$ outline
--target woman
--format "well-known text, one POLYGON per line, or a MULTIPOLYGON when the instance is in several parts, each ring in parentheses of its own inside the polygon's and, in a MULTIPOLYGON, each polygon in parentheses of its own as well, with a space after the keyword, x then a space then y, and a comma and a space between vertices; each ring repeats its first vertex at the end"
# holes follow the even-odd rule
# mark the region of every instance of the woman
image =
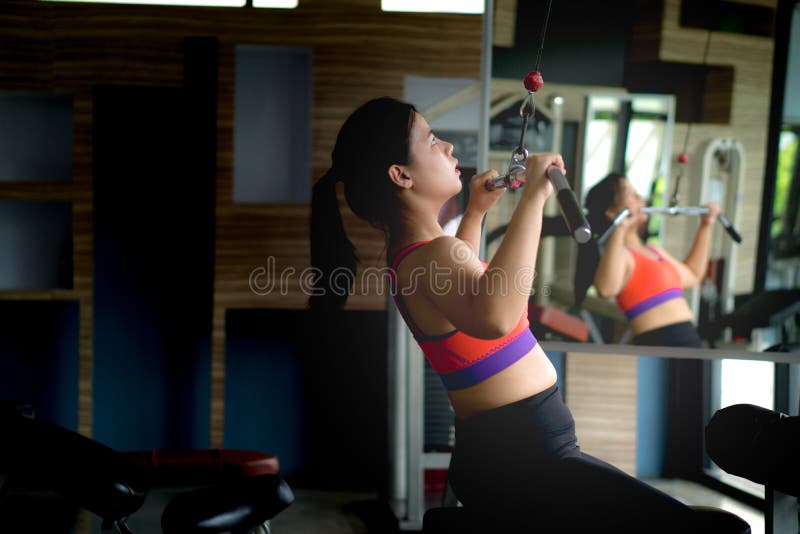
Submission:
MULTIPOLYGON (((606 298, 615 297, 618 305, 628 318, 633 344, 640 345, 702 348, 702 341, 692 321, 693 315, 682 291, 701 282, 706 272, 713 225, 720 210, 716 204, 708 204, 709 213, 702 216, 689 255, 682 263, 660 247, 644 244, 638 231, 647 223, 647 215, 641 212, 646 203, 625 176, 612 172, 592 188, 586 198, 587 218, 595 233, 603 235, 623 209, 631 211, 611 233, 601 256, 585 254, 596 249, 583 247, 576 275, 576 295, 584 293, 591 279, 599 295, 606 298)), ((703 361, 695 359, 671 359, 666 362, 667 370, 668 398, 664 400, 668 415, 667 424, 662 431, 666 433, 666 450, 664 460, 664 475, 671 477, 691 477, 702 469, 703 433, 703 361)))
POLYGON ((501 520, 520 519, 548 531, 568 532, 600 524, 628 531, 653 532, 662 527, 695 525, 701 514, 616 469, 579 451, 573 420, 556 387, 556 371, 528 328, 527 307, 538 247, 544 203, 553 191, 544 171, 554 165, 565 171, 560 154, 532 155, 527 160, 526 184, 503 241, 489 264, 477 258, 483 216, 504 191, 486 191, 484 183, 498 174, 491 170, 475 176, 470 183, 470 199, 455 237, 446 236, 436 219, 444 203, 462 189, 452 144, 438 139, 412 105, 381 97, 358 108, 341 127, 332 156, 332 168, 315 184, 312 202, 311 237, 312 263, 321 275, 310 303, 316 309, 342 306, 347 296, 341 283, 345 278, 351 289, 355 278, 355 256, 343 228, 336 195, 336 182, 343 182, 345 197, 354 214, 386 231, 392 293, 402 314, 431 364, 441 376, 456 415, 456 442, 449 478, 460 501, 467 507, 479 508, 501 520))
MULTIPOLYGON (((599 295, 605 298, 615 297, 618 304, 628 319, 634 344, 702 347, 702 342, 692 322, 693 315, 682 291, 701 282, 705 274, 713 225, 720 210, 716 204, 708 204, 709 213, 702 216, 691 250, 683 262, 677 260, 661 248, 644 244, 639 234, 639 228, 647 222, 647 215, 641 211, 646 204, 625 175, 612 172, 590 190, 586 198, 587 217, 595 233, 603 234, 622 210, 627 209, 631 212, 610 234, 593 276, 593 283, 599 295)), ((579 261, 579 267, 585 269, 594 262, 579 261)))

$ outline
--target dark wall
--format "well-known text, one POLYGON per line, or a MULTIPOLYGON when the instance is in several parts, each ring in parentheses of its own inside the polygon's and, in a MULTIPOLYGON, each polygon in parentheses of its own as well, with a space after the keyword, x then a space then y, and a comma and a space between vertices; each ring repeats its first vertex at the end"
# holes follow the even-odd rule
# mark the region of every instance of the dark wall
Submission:
MULTIPOLYGON (((610 2, 597 2, 589 0, 568 0, 552 4, 540 67, 545 82, 582 85, 622 86, 624 70, 634 18, 636 1, 632 0, 622 0, 610 2)), ((493 47, 493 77, 521 79, 535 67, 547 2, 543 0, 518 2, 517 22, 514 48, 493 47)))
POLYGON ((387 315, 382 311, 351 311, 320 316, 304 310, 229 310, 226 321, 225 447, 254 449, 279 455, 282 473, 296 484, 322 488, 355 489, 375 491, 384 489, 388 470, 387 315))
POLYGON ((106 87, 96 89, 94 103, 94 273, 94 438, 112 447, 125 450, 159 448, 207 448, 209 435, 210 333, 213 268, 213 173, 204 172, 193 153, 203 147, 196 142, 185 91, 177 88, 140 88, 106 87))
POLYGON ((31 404, 35 409, 37 418, 77 431, 78 377, 78 306, 76 302, 49 301, 0 301, 0 399, 31 404))

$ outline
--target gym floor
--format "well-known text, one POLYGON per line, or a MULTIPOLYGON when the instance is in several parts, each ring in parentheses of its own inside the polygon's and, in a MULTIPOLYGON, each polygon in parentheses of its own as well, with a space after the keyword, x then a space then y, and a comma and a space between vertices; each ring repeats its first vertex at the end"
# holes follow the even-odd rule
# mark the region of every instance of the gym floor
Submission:
MULTIPOLYGON (((385 514, 389 512, 378 504, 374 495, 361 493, 332 492, 308 490, 297 490, 295 503, 273 521, 272 532, 276 534, 287 533, 307 533, 346 534, 379 533, 394 532, 385 514)), ((737 514, 749 523, 753 534, 765 534, 765 529, 763 512, 703 486, 689 481, 670 479, 647 479, 646 482, 688 504, 717 507, 737 514)))
MULTIPOLYGON (((396 531, 396 525, 389 509, 380 505, 377 500, 376 495, 368 493, 327 491, 303 489, 293 489, 295 500, 293 504, 271 521, 271 532, 278 534, 363 534, 384 532, 391 533, 396 531)), ((171 489, 161 488, 150 492, 142 508, 129 518, 127 523, 134 534, 152 534, 160 532, 160 518, 161 512, 172 497, 181 492, 180 488, 171 489)), ((91 534, 100 534, 100 521, 92 517, 91 534)))
MULTIPOLYGON (((294 488, 295 502, 272 521, 271 530, 275 534, 396 534, 396 522, 388 506, 379 502, 377 496, 371 493, 330 491, 294 488)), ((745 505, 717 492, 694 483, 681 480, 657 479, 646 479, 648 483, 688 504, 710 506, 727 510, 740 516, 750 524, 753 534, 765 534, 765 529, 763 512, 745 505)), ((151 492, 142 508, 128 520, 128 524, 134 534, 151 534, 160 532, 160 513, 171 497, 182 490, 165 488, 151 492)), ((54 513, 44 513, 52 519, 59 507, 52 504, 56 501, 38 499, 37 504, 30 501, 25 505, 5 503, 15 509, 15 515, 25 518, 12 530, 17 534, 39 534, 41 523, 37 525, 37 517, 41 520, 45 509, 52 508, 54 513)), ((100 534, 100 521, 84 512, 78 515, 78 524, 89 522, 92 534, 100 534)), ((46 532, 88 532, 86 527, 58 529, 54 525, 46 532)), ((0 518, 4 519, 3 526, 7 526, 8 510, 0 509, 0 518)), ((431 494, 429 502, 438 502, 440 498, 431 494)))

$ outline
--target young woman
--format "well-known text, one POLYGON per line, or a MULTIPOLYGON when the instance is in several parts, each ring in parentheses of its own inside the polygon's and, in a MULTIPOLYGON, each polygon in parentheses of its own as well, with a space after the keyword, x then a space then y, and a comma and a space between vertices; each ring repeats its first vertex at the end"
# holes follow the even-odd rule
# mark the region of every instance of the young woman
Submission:
MULTIPOLYGON (((720 210, 716 204, 708 204, 709 213, 702 216, 691 250, 684 261, 677 260, 661 248, 644 244, 638 231, 648 218, 640 211, 646 204, 624 175, 612 172, 590 190, 586 198, 587 217, 595 233, 602 234, 621 211, 627 208, 631 213, 611 232, 593 275, 594 286, 601 297, 615 297, 619 306, 628 318, 634 344, 670 346, 701 347, 702 342, 692 322, 692 312, 682 292, 702 281, 706 271, 713 225, 720 210)), ((579 268, 585 269, 593 266, 594 262, 579 261, 579 268)))
POLYGON ((456 442, 449 478, 461 503, 503 520, 519 519, 546 532, 572 532, 579 528, 615 527, 615 531, 648 532, 700 524, 702 514, 579 450, 573 420, 556 386, 556 371, 528 328, 527 308, 538 246, 544 205, 553 188, 544 174, 551 165, 565 170, 560 154, 532 155, 527 160, 526 184, 503 240, 491 262, 483 263, 477 255, 483 215, 503 192, 485 190, 484 182, 498 174, 491 170, 472 178, 469 201, 456 236, 446 236, 436 219, 444 203, 463 187, 451 144, 437 138, 423 117, 409 104, 382 97, 362 105, 346 120, 337 137, 330 170, 315 184, 312 202, 311 237, 312 264, 321 272, 311 308, 341 307, 347 297, 341 282, 346 278, 351 288, 356 276, 354 251, 345 234, 338 208, 335 183, 342 181, 346 200, 356 215, 386 231, 392 291, 398 307, 434 369, 439 372, 456 415, 456 442))

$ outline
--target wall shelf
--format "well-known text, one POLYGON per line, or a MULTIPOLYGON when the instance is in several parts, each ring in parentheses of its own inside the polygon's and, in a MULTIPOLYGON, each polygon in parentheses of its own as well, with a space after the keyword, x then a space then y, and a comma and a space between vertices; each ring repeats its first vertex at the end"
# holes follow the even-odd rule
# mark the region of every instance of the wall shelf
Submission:
POLYGON ((0 182, 0 199, 5 200, 72 200, 77 191, 73 183, 62 182, 29 182, 21 181, 19 182, 0 182))
POLYGON ((0 300, 30 300, 65 301, 80 300, 81 296, 78 291, 71 289, 54 289, 28 290, 10 290, 4 289, 0 291, 0 300))

